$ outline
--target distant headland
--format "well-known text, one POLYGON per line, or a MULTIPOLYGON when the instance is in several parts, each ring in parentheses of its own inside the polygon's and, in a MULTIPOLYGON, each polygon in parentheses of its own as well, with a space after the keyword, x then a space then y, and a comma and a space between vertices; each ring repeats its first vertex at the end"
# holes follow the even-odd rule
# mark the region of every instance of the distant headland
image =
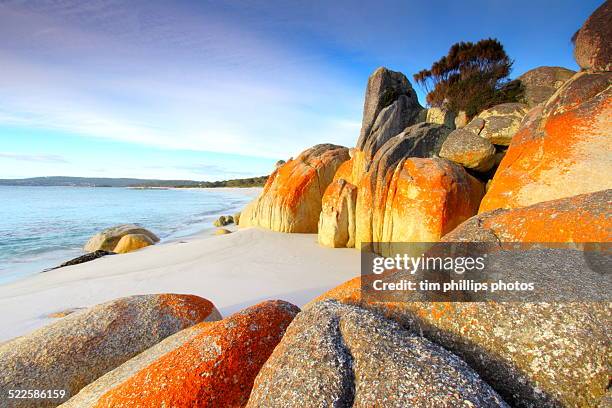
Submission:
POLYGON ((203 188, 226 187, 254 187, 263 186, 269 176, 263 176, 247 178, 216 181, 173 180, 146 179, 128 178, 97 178, 81 177, 51 176, 49 177, 40 177, 17 179, 0 179, 0 186, 54 186, 77 187, 121 187, 144 188, 203 188))

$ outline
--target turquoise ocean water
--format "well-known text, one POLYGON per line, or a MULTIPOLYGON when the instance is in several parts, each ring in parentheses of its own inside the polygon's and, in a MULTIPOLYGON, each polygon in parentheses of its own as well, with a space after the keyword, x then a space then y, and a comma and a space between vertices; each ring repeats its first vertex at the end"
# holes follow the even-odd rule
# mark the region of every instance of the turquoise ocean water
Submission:
POLYGON ((253 198, 248 195, 230 190, 172 189, 83 188, 75 187, 14 187, 0 186, 0 284, 36 273, 84 253, 81 248, 92 235, 110 226, 125 223, 137 223, 156 233, 163 242, 191 235, 212 227, 213 220, 221 214, 234 214, 253 198))

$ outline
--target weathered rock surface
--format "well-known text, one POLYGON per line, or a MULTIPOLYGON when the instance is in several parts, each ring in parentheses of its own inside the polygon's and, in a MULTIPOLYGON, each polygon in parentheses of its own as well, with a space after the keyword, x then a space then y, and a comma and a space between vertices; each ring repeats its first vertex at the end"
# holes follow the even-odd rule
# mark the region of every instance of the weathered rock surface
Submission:
POLYGON ((80 393, 61 407, 67 408, 106 407, 110 408, 133 407, 169 407, 180 408, 203 407, 240 407, 246 404, 256 375, 282 337, 287 327, 299 310, 295 305, 281 301, 266 301, 237 313, 221 321, 209 323, 202 323, 182 331, 140 354, 83 389, 80 393))
POLYGON ((126 253, 130 252, 152 245, 154 245, 154 241, 146 235, 142 234, 128 234, 121 237, 114 250, 115 253, 126 253))
POLYGON ((354 247, 355 239, 355 211, 357 196, 357 190, 356 186, 348 182, 344 178, 339 178, 328 186, 322 200, 322 210, 320 215, 318 231, 318 242, 322 245, 330 247, 354 247))
POLYGON ((425 122, 444 125, 451 129, 455 129, 455 120, 456 116, 454 112, 440 108, 436 107, 432 107, 427 110, 425 122))
POLYGON ((577 243, 596 242, 612 242, 612 218, 609 213, 612 205, 612 190, 605 190, 599 192, 574 196, 566 198, 538 203, 527 207, 512 209, 500 209, 480 214, 467 220, 442 239, 449 242, 537 242, 573 242, 577 243))
POLYGON ((612 26, 610 23, 612 20, 612 3, 608 0, 606 0, 586 21, 576 35, 575 42, 574 56, 579 66, 584 69, 599 71, 612 71, 612 26))
POLYGON ((407 127, 412 125, 418 122, 422 108, 416 100, 404 95, 400 95, 398 99, 382 110, 378 115, 367 137, 362 141, 358 141, 357 148, 365 153, 368 158, 373 157, 380 147, 386 143, 391 138, 397 135, 407 127))
POLYGON ((463 166, 478 171, 485 172, 491 169, 495 164, 495 158, 496 150, 493 144, 488 140, 481 137, 477 134, 465 129, 457 129, 450 133, 444 142, 440 151, 440 157, 450 160, 463 166))
POLYGON ((395 323, 379 315, 357 307, 345 305, 332 301, 316 303, 308 310, 299 314, 289 327, 286 335, 258 374, 247 407, 371 407, 375 406, 388 407, 507 407, 503 400, 462 361, 456 356, 422 337, 411 335, 395 323))
POLYGON ((603 175, 612 174, 612 134, 610 130, 610 120, 612 113, 612 73, 594 73, 580 72, 564 84, 545 106, 538 106, 530 111, 512 142, 494 177, 490 187, 481 204, 480 213, 499 208, 514 208, 555 199, 612 188, 612 179, 603 175))
POLYGON ((246 207, 241 213, 239 226, 258 226, 281 232, 310 233, 317 231, 323 193, 332 180, 339 166, 349 159, 348 148, 329 144, 321 144, 308 149, 302 153, 294 160, 290 160, 272 173, 268 179, 260 196, 246 207))
POLYGON ((216 229, 214 234, 217 235, 226 235, 231 233, 231 231, 227 229, 223 228, 219 228, 217 229, 216 229))
POLYGON ((523 100, 530 109, 537 105, 545 102, 568 80, 575 74, 575 71, 560 67, 543 66, 528 71, 518 78, 524 90, 523 100))
POLYGON ((94 252, 98 250, 101 250, 114 252, 115 247, 119 241, 124 235, 133 234, 141 234, 145 235, 153 241, 154 243, 159 242, 159 238, 154 234, 146 229, 137 225, 131 224, 124 224, 109 228, 93 236, 84 246, 84 250, 88 252, 94 252))
MULTIPOLYGON (((498 303, 398 302, 377 303, 364 300, 361 295, 361 280, 356 278, 332 290, 306 306, 304 310, 322 299, 335 299, 378 311, 416 333, 422 332, 424 336, 459 355, 508 402, 517 407, 597 406, 608 388, 610 334, 607 327, 612 315, 612 305, 608 302, 583 302, 537 303, 515 302, 498 303)), ((612 226, 609 212, 612 191, 608 190, 537 204, 529 207, 510 210, 498 210, 471 218, 442 238, 446 242, 610 242, 612 226)), ((593 275, 605 280, 605 275, 596 272, 580 252, 558 249, 554 256, 543 256, 534 250, 532 259, 527 258, 520 262, 512 255, 506 273, 514 274, 529 273, 538 286, 548 285, 546 292, 573 292, 592 285, 593 275)), ((398 277, 390 277, 389 281, 397 281, 398 277)))
MULTIPOLYGON (((219 313, 211 302, 196 296, 188 295, 163 294, 134 296, 111 301, 67 316, 47 326, 3 344, 0 347, 0 391, 5 397, 9 389, 66 390, 66 399, 74 395, 84 386, 170 335, 199 322, 221 319, 219 313)), ((52 399, 14 399, 12 407, 45 407, 56 406, 63 401, 52 399)))
MULTIPOLYGON (((360 248, 362 243, 373 242, 436 242, 445 234, 476 213, 480 200, 484 193, 484 186, 460 166, 445 159, 433 158, 405 158, 397 153, 397 147, 402 141, 397 138, 397 144, 389 145, 396 140, 392 140, 378 152, 368 172, 360 184, 356 210, 356 247, 360 248)), ((382 247, 376 246, 374 250, 383 251, 382 247)))
MULTIPOLYGON (((383 126, 386 121, 378 119, 380 112, 400 99, 404 95, 401 110, 399 106, 391 110, 395 112, 402 111, 409 117, 399 118, 389 112, 389 116, 398 119, 404 123, 396 133, 389 136, 394 136, 411 123, 408 122, 416 119, 422 109, 418 101, 416 93, 403 73, 389 70, 381 66, 369 77, 365 95, 361 132, 357 144, 359 150, 366 151, 366 144, 372 146, 373 144, 371 135, 375 126, 375 122, 379 122, 377 127, 388 129, 390 126, 383 126)), ((385 142, 381 140, 380 145, 385 142)))
POLYGON ((454 121, 455 127, 457 129, 463 128, 467 125, 468 121, 467 113, 464 111, 459 111, 454 121))
POLYGON ((377 302, 367 303, 361 301, 360 278, 356 278, 336 288, 303 308, 307 310, 317 301, 324 299, 335 299, 380 312, 412 332, 419 333, 461 357, 512 406, 523 407, 596 406, 607 391, 609 374, 608 356, 610 337, 607 327, 612 311, 609 302, 564 302, 558 303, 486 302, 377 302))
MULTIPOLYGON (((484 121, 482 129, 478 134, 482 137, 487 139, 494 144, 506 146, 510 144, 511 140, 518 130, 522 120, 528 110, 526 104, 514 103, 504 103, 488 109, 480 113, 473 121, 480 119, 484 121)), ((471 123, 466 126, 470 127, 471 123)))
POLYGON ((51 270, 56 269, 67 266, 75 265, 90 261, 109 255, 114 255, 116 252, 112 252, 103 250, 98 250, 75 258, 63 263, 56 267, 50 268, 44 271, 45 272, 51 270))

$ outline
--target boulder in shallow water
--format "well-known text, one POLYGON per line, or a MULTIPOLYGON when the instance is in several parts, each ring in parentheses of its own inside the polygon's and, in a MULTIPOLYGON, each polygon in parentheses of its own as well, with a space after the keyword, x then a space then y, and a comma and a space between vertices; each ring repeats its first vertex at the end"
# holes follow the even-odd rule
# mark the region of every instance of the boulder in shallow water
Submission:
POLYGON ((115 253, 126 253, 134 251, 152 245, 154 245, 154 241, 148 236, 144 234, 127 234, 122 237, 117 244, 114 250, 115 253))
POLYGON ((349 159, 348 149, 344 147, 330 144, 321 144, 308 149, 301 153, 297 158, 290 160, 272 173, 268 179, 260 196, 248 205, 241 213, 239 226, 257 226, 266 228, 274 231, 296 233, 312 233, 317 231, 323 193, 327 187, 332 181, 339 166, 349 159))
POLYGON ((346 305, 333 301, 326 301, 317 304, 299 314, 290 325, 285 335, 257 376, 247 407, 375 407, 507 407, 503 400, 465 363, 456 356, 426 339, 407 332, 397 324, 378 314, 353 306, 346 305))
POLYGON ((84 246, 84 250, 88 252, 94 252, 98 250, 110 251, 113 252, 120 239, 124 236, 130 234, 142 234, 147 236, 151 241, 155 243, 159 242, 159 238, 149 230, 134 224, 124 224, 109 228, 93 236, 84 246))
MULTIPOLYGON (((66 390, 65 400, 76 394, 84 386, 170 335, 199 322, 217 320, 222 317, 211 302, 193 295, 159 294, 126 297, 92 307, 69 315, 43 328, 0 345, 0 391, 4 397, 9 389, 66 390)), ((55 406, 64 401, 53 399, 14 399, 12 407, 48 407, 55 406)))
POLYGON ((65 408, 171 407, 176 408, 207 407, 240 407, 246 404, 256 375, 282 337, 287 327, 299 310, 295 305, 281 301, 266 301, 246 309, 218 322, 202 323, 182 331, 154 346, 92 383, 64 405, 65 408))

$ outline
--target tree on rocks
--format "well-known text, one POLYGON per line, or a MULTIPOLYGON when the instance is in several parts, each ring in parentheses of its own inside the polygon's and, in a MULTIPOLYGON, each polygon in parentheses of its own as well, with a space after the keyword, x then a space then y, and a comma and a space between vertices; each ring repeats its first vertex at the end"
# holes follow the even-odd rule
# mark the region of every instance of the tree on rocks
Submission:
POLYGON ((428 94, 426 99, 428 104, 434 107, 443 107, 454 112, 465 111, 470 118, 484 109, 502 103, 516 101, 522 92, 521 86, 511 86, 507 79, 512 67, 513 62, 506 53, 503 46, 498 40, 489 38, 481 40, 476 43, 468 42, 460 42, 452 45, 447 55, 432 64, 432 68, 423 70, 414 75, 414 79, 428 94))

